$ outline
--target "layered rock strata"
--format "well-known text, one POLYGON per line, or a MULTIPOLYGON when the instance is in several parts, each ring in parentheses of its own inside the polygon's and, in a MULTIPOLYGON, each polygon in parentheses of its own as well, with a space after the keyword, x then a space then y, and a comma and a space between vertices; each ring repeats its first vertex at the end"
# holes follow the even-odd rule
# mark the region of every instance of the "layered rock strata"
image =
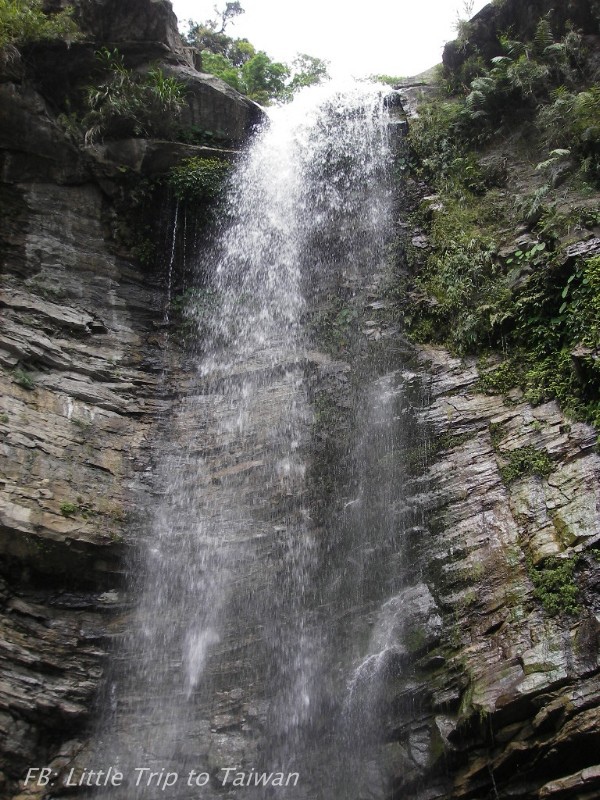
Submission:
POLYGON ((600 574, 597 544, 600 537, 600 459, 596 450, 596 433, 589 426, 566 420, 554 402, 532 408, 516 391, 507 397, 485 395, 478 387, 479 373, 475 363, 453 359, 442 349, 424 348, 419 352, 420 376, 430 395, 420 417, 430 432, 423 459, 430 464, 424 476, 429 491, 421 496, 426 521, 414 544, 423 579, 404 592, 419 599, 403 603, 403 626, 411 635, 389 682, 388 752, 396 774, 394 795, 424 798, 594 798, 600 790, 598 761, 600 688, 598 579, 600 574), (520 471, 506 469, 521 453, 544 453, 548 467, 539 475, 522 464, 520 471), (575 566, 550 584, 540 583, 539 576, 567 562, 575 566))
MULTIPOLYGON (((179 359, 173 347, 165 354, 164 314, 167 302, 162 261, 148 267, 133 256, 127 211, 142 180, 161 175, 181 159, 197 154, 230 158, 261 112, 215 78, 197 73, 180 39, 170 3, 145 0, 136 3, 77 3, 85 40, 74 44, 35 44, 3 60, 0 81, 1 314, 0 347, 0 461, 0 607, 0 796, 18 796, 20 781, 29 767, 69 763, 83 746, 115 621, 123 609, 124 554, 136 532, 147 501, 150 446, 170 391, 163 375, 168 362, 179 359), (65 96, 93 79, 94 51, 103 45, 118 46, 130 66, 143 69, 158 59, 187 85, 188 108, 181 123, 220 130, 228 152, 182 144, 135 140, 83 147, 66 134, 57 117, 65 96)), ((169 222, 156 207, 147 223, 160 232, 169 222)))

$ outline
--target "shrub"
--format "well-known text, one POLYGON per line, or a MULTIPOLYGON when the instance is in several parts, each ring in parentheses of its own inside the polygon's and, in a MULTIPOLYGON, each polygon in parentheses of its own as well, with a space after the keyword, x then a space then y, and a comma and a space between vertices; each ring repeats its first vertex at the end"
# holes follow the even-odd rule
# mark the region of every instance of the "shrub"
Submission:
POLYGON ((563 558, 551 557, 545 560, 543 566, 535 567, 529 562, 528 569, 529 575, 534 585, 534 595, 542 604, 549 615, 554 616, 562 612, 572 615, 578 614, 580 610, 578 599, 579 592, 574 578, 578 557, 574 556, 570 558, 563 558))
POLYGON ((170 171, 167 181, 168 185, 172 188, 177 198, 183 201, 188 200, 207 201, 214 200, 221 192, 231 166, 228 162, 213 158, 192 157, 183 161, 170 171))
POLYGON ((71 516, 78 512, 79 506, 71 502, 66 501, 61 503, 60 508, 61 514, 64 516, 71 516))
POLYGON ((21 369, 15 369, 12 374, 13 379, 16 384, 22 388, 29 390, 33 390, 35 387, 35 382, 33 377, 27 372, 21 369))
POLYGON ((42 0, 0 0, 0 51, 8 45, 18 46, 29 42, 42 40, 63 39, 71 42, 80 36, 77 26, 72 18, 73 8, 69 8, 53 14, 44 13, 42 0))
POLYGON ((587 58, 582 37, 571 29, 561 41, 554 40, 548 19, 541 19, 531 43, 501 38, 503 52, 470 81, 469 93, 449 100, 442 95, 419 106, 419 117, 410 124, 408 140, 412 150, 404 165, 412 169, 412 178, 424 179, 439 197, 416 212, 414 222, 428 233, 425 247, 405 247, 411 272, 404 301, 406 326, 414 339, 441 343, 459 354, 499 349, 505 356, 501 366, 482 375, 479 389, 506 393, 519 386, 529 402, 540 403, 556 398, 567 413, 596 424, 600 421, 600 363, 597 356, 600 345, 600 258, 565 259, 564 247, 576 226, 594 227, 600 221, 596 211, 564 211, 558 193, 551 191, 577 169, 600 180, 600 85, 585 85, 594 63, 587 58), (489 153, 480 161, 476 146, 495 136, 494 147, 497 152, 500 136, 518 134, 524 147, 537 146, 536 131, 550 152, 537 168, 544 173, 545 183, 530 182, 532 190, 509 208, 501 193, 487 190, 504 182, 509 173, 501 157, 489 176, 485 173, 489 153), (538 240, 506 254, 496 247, 521 220, 538 233, 538 240))
POLYGON ((88 111, 82 121, 84 127, 86 144, 100 139, 132 136, 158 136, 169 137, 175 135, 177 118, 183 108, 185 89, 184 85, 173 78, 165 76, 161 69, 155 67, 145 74, 136 73, 125 67, 122 56, 117 49, 111 50, 104 48, 96 54, 101 67, 107 73, 104 81, 88 89, 87 96, 88 111))
POLYGON ((563 302, 559 309, 559 314, 564 322, 565 331, 571 341, 593 348, 600 346, 600 255, 578 262, 568 279, 561 295, 563 302))
POLYGON ((515 449, 507 453, 503 452, 500 454, 507 459, 507 463, 500 468, 501 477, 505 484, 509 484, 522 477, 535 475, 541 477, 546 477, 554 471, 554 466, 548 454, 544 451, 538 450, 532 446, 526 446, 524 447, 515 449))
POLYGON ((575 94, 560 86, 553 94, 551 103, 542 107, 538 113, 536 123, 546 146, 552 148, 568 148, 580 161, 584 171, 596 179, 600 179, 600 85, 596 84, 585 91, 575 94))

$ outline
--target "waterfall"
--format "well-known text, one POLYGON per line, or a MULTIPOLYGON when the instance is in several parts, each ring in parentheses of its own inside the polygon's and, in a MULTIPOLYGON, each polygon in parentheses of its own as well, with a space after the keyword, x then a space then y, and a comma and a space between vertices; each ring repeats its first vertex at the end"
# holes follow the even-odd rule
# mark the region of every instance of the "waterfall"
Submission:
POLYGON ((392 211, 390 125, 383 88, 357 83, 347 88, 315 87, 301 93, 291 105, 275 109, 234 170, 213 243, 195 264, 197 279, 187 317, 194 321, 193 371, 181 374, 180 396, 159 449, 155 478, 156 498, 133 571, 134 610, 126 622, 112 672, 111 699, 100 733, 103 764, 116 766, 125 776, 123 787, 100 793, 107 798, 201 798, 276 793, 277 798, 362 798, 360 775, 377 768, 374 720, 362 723, 360 705, 352 702, 357 673, 368 654, 369 622, 376 608, 394 593, 401 571, 402 476, 398 456, 403 441, 401 380, 395 371, 378 370, 364 335, 348 326, 385 269, 392 211), (334 305, 336 335, 361 339, 359 379, 348 414, 350 429, 332 491, 317 516, 314 506, 313 438, 319 415, 313 394, 316 374, 348 383, 344 358, 324 353, 317 331, 332 298, 346 298, 347 308, 334 305), (261 773, 277 776, 266 789, 252 787, 261 773))

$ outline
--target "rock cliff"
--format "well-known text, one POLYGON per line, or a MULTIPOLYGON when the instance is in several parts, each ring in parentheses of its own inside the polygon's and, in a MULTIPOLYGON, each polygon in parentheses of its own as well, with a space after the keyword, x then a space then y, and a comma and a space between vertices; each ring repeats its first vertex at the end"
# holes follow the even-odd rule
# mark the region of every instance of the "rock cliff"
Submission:
MULTIPOLYGON (((148 178, 158 178, 183 159, 203 154, 232 158, 261 112, 217 79, 196 72, 193 58, 180 41, 170 4, 161 0, 77 0, 74 7, 85 38, 71 44, 35 44, 16 52, 0 73, 0 239, 2 246, 0 361, 1 405, 0 554, 0 796, 24 799, 23 775, 30 766, 68 767, 84 751, 109 650, 129 609, 123 591, 128 552, 137 538, 152 489, 153 444, 178 391, 164 376, 168 365, 176 375, 182 358, 169 334, 167 264, 139 259, 139 240, 130 234, 141 219, 128 214, 148 178), (142 71, 156 62, 188 87, 182 127, 221 132, 220 148, 132 137, 84 146, 73 139, 58 118, 69 110, 64 99, 89 83, 98 48, 117 46, 130 68, 142 71)), ((399 637, 386 672, 385 751, 393 797, 429 800, 501 798, 590 800, 600 795, 600 660, 600 586, 600 463, 593 428, 567 418, 554 401, 532 406, 519 391, 485 393, 481 379, 492 366, 430 346, 408 346, 388 317, 390 303, 379 281, 362 276, 362 286, 344 286, 362 326, 358 373, 347 359, 312 353, 305 368, 313 377, 313 401, 324 401, 313 443, 313 479, 323 504, 314 511, 318 523, 329 514, 326 478, 337 456, 349 453, 344 428, 351 383, 368 360, 367 342, 375 343, 382 363, 403 361, 402 379, 413 392, 417 425, 404 442, 410 472, 413 524, 407 532, 404 589, 380 612, 399 637)), ((258 727, 258 713, 238 694, 220 686, 210 726, 222 749, 209 758, 236 757, 252 746, 241 725, 258 727)), ((262 467, 260 451, 234 462, 216 449, 214 482, 262 467)), ((158 244, 175 249, 182 244, 166 238, 169 199, 144 207, 145 222, 155 229, 158 244)), ((505 3, 502 13, 516 15, 524 30, 533 24, 521 3, 505 3)), ((506 25, 495 5, 480 13, 477 24, 506 25)), ((428 247, 422 231, 402 223, 407 241, 428 247)), ((273 489, 267 501, 283 509, 292 493, 273 489)), ((190 418, 182 408, 173 423, 185 430, 190 418)), ((275 425, 270 405, 264 402, 264 427, 275 425)))
MULTIPOLYGON (((259 109, 212 76, 198 74, 180 39, 170 3, 147 0, 128 3, 99 1, 75 4, 85 38, 73 44, 38 43, 10 51, 0 73, 0 230, 2 274, 0 297, 1 460, 0 529, 1 575, 0 796, 18 796, 18 782, 29 767, 70 760, 77 752, 91 715, 111 635, 110 622, 122 608, 121 590, 125 567, 124 554, 146 502, 143 476, 149 467, 149 445, 170 390, 161 377, 166 363, 164 323, 166 303, 164 265, 136 259, 130 230, 139 220, 127 215, 147 180, 163 175, 183 158, 208 154, 229 158, 260 116, 259 109), (131 139, 86 147, 69 135, 59 118, 67 100, 93 80, 94 52, 104 45, 118 48, 130 66, 141 69, 158 61, 186 84, 186 107, 180 124, 220 131, 225 152, 184 144, 131 139)), ((145 221, 160 242, 169 208, 158 203, 145 221)))
POLYGON ((596 434, 589 426, 566 420, 554 402, 532 408, 518 393, 505 398, 480 392, 476 362, 455 359, 439 348, 419 349, 420 385, 427 398, 420 419, 430 432, 423 459, 430 464, 425 473, 427 491, 422 495, 425 523, 413 545, 421 581, 407 591, 419 595, 403 624, 413 630, 414 645, 390 681, 391 706, 387 721, 390 757, 395 766, 395 795, 419 798, 592 798, 598 796, 599 670, 598 540, 600 536, 599 499, 600 459, 595 448, 596 434), (549 454, 549 465, 545 475, 506 471, 512 456, 525 448, 549 454), (540 591, 539 566, 545 557, 568 555, 575 569, 553 582, 546 596, 540 591), (574 598, 571 614, 564 610, 574 598))

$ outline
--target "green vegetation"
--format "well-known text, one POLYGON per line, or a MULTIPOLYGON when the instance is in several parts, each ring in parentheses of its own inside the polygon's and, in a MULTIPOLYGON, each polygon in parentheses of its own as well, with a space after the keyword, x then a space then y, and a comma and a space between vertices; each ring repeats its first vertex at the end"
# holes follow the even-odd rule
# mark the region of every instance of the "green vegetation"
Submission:
POLYGON ((312 326, 315 337, 326 351, 334 355, 347 351, 351 341, 356 321, 359 314, 357 309, 349 305, 340 297, 333 295, 328 300, 327 304, 313 321, 312 326))
POLYGON ((60 510, 62 515, 67 517, 72 516, 79 511, 79 505, 66 501, 65 501, 60 504, 60 510))
POLYGON ((200 51, 203 70, 217 76, 234 88, 260 104, 267 105, 274 100, 281 101, 289 100, 298 89, 318 83, 327 78, 327 62, 306 54, 299 54, 291 66, 273 60, 263 51, 258 51, 247 39, 233 38, 224 33, 228 23, 244 12, 239 2, 227 2, 224 10, 218 13, 218 19, 198 23, 190 20, 185 38, 188 44, 200 51))
MULTIPOLYGON (((404 295, 404 314, 409 334, 416 340, 442 344, 458 355, 502 353, 502 360, 495 368, 483 370, 479 386, 483 391, 507 393, 518 386, 533 404, 555 399, 573 416, 600 425, 600 255, 570 253, 567 247, 596 233, 600 218, 593 199, 600 186, 600 88, 597 65, 583 35, 568 27, 560 39, 554 36, 549 18, 541 18, 531 41, 521 42, 502 34, 497 43, 503 54, 487 62, 475 51, 458 68, 441 73, 434 94, 420 105, 418 118, 411 122, 407 150, 400 157, 399 168, 412 186, 425 182, 434 196, 413 206, 412 221, 427 237, 428 247, 405 246, 410 274, 404 295)), ((471 31, 467 23, 460 28, 465 49, 471 31)))
POLYGON ((506 452, 501 451, 499 454, 507 459, 507 463, 499 469, 503 482, 507 485, 522 477, 534 475, 542 477, 546 477, 552 473, 555 468, 552 461, 547 453, 532 446, 526 446, 506 452))
POLYGON ((575 572, 578 562, 578 555, 566 558, 550 557, 544 561, 543 565, 535 566, 528 561, 528 573, 534 585, 534 597, 540 601, 549 615, 554 616, 560 613, 575 615, 579 613, 580 607, 578 602, 579 592, 575 579, 575 572))
POLYGON ((213 158, 192 157, 183 161, 171 170, 167 179, 167 183, 173 190, 175 195, 179 200, 198 201, 212 201, 220 195, 231 166, 228 162, 213 158))
POLYGON ((72 18, 73 8, 68 8, 55 13, 44 13, 42 0, 0 0, 0 51, 10 45, 19 46, 35 41, 61 39, 72 41, 80 37, 77 26, 72 18))
POLYGON ((14 382, 19 386, 27 390, 33 390, 35 387, 35 381, 33 377, 27 372, 21 369, 15 369, 12 373, 12 377, 14 382))
POLYGON ((372 82, 380 83, 391 86, 395 86, 404 82, 406 78, 402 76, 395 76, 384 74, 373 74, 369 76, 369 80, 374 81, 372 82))
POLYGON ((76 514, 80 515, 84 521, 97 516, 100 512, 90 504, 86 502, 83 497, 77 496, 77 503, 65 501, 60 504, 60 511, 63 516, 70 517, 76 514))
POLYGON ((9 416, 7 413, 3 412, 4 413, 0 413, 0 422, 3 424, 8 424, 9 420, 9 416))
POLYGON ((88 88, 86 98, 86 111, 81 121, 85 134, 85 143, 91 143, 99 139, 133 136, 147 136, 175 138, 177 119, 184 105, 185 87, 175 79, 167 76, 158 68, 151 69, 145 75, 126 68, 119 50, 103 48, 96 55, 103 78, 99 83, 88 88))

